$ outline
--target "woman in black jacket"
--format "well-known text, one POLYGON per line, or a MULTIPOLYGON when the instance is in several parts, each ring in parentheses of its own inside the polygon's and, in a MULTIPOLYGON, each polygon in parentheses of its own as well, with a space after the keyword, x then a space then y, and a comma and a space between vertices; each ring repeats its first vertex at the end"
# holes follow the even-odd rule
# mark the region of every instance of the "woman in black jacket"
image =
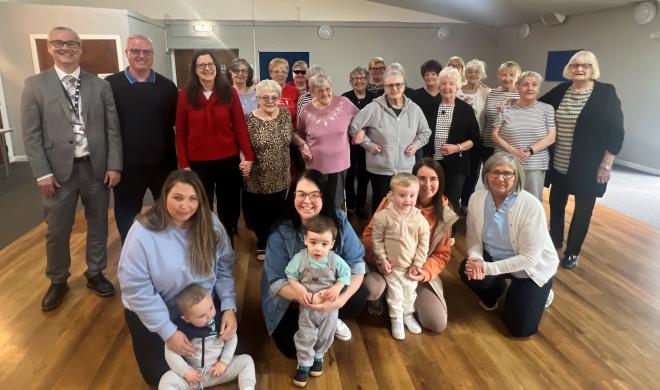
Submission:
POLYGON ((441 101, 434 104, 433 114, 429 119, 429 125, 432 131, 429 141, 423 148, 424 157, 431 157, 441 163, 445 174, 445 187, 444 194, 450 201, 454 210, 460 210, 460 196, 465 178, 469 170, 469 164, 468 151, 479 141, 479 126, 472 107, 456 97, 457 88, 461 82, 461 75, 455 68, 447 67, 440 71, 438 76, 441 101))
POLYGON ((550 200, 550 233, 555 246, 560 249, 563 245, 565 208, 569 194, 573 194, 575 199, 575 207, 567 238, 566 246, 561 263, 562 267, 571 269, 576 268, 580 251, 588 230, 596 198, 604 195, 614 159, 621 149, 624 137, 623 118, 621 104, 613 85, 595 81, 601 76, 596 56, 590 51, 580 51, 573 56, 565 67, 562 75, 571 81, 560 84, 538 99, 555 107, 557 131, 556 142, 551 153, 552 158, 547 177, 551 183, 550 200))

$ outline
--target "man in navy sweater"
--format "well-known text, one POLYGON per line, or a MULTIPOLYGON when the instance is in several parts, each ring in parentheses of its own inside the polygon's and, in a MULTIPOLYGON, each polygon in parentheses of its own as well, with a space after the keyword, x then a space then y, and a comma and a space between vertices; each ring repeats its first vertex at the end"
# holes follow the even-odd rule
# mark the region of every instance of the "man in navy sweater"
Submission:
POLYGON ((176 161, 174 126, 178 91, 173 82, 152 69, 154 52, 152 42, 148 37, 141 35, 130 35, 125 50, 129 65, 126 69, 106 78, 112 88, 119 116, 122 137, 124 166, 122 181, 114 189, 114 204, 116 224, 123 244, 136 215, 141 211, 144 196, 148 188, 155 199, 159 198, 162 185, 169 172, 177 168, 176 161))

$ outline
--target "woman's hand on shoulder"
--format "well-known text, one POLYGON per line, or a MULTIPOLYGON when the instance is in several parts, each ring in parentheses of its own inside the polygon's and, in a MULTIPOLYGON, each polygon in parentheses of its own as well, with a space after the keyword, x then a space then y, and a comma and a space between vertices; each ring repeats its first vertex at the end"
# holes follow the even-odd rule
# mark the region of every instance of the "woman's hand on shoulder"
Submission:
POLYGON ((195 351, 191 343, 185 335, 184 333, 177 329, 174 334, 167 339, 165 343, 168 349, 179 355, 184 356, 194 356, 195 351))
POLYGON ((237 320, 235 310, 231 309, 224 311, 221 318, 221 322, 219 332, 220 338, 222 341, 226 341, 235 335, 237 330, 237 320))

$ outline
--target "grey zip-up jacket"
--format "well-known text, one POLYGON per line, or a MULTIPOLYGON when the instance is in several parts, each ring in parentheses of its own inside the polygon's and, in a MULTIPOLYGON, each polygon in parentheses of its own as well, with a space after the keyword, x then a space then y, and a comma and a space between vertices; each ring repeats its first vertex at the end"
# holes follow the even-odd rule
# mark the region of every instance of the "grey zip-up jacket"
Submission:
POLYGON ((427 121, 420 107, 404 95, 404 105, 398 118, 392 108, 388 107, 385 94, 375 99, 358 113, 352 120, 349 130, 350 135, 354 136, 359 130, 364 129, 366 133, 365 139, 361 146, 366 149, 366 167, 368 172, 380 175, 393 175, 400 172, 410 172, 415 162, 415 155, 408 155, 404 152, 409 145, 414 144, 419 150, 427 143, 431 134, 427 121), (380 146, 382 150, 380 153, 372 153, 368 150, 373 143, 380 146))

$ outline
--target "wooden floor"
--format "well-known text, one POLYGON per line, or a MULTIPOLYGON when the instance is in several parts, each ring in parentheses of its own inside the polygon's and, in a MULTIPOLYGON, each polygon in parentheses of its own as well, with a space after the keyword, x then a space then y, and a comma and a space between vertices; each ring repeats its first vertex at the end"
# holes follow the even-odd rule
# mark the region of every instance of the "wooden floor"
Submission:
MULTIPOLYGON (((449 326, 443 334, 407 335, 406 341, 396 341, 390 336, 387 317, 376 318, 365 313, 359 319, 348 321, 354 337, 350 342, 337 341, 326 357, 327 367, 323 376, 309 380, 308 389, 551 389, 643 389, 660 387, 660 232, 604 207, 597 207, 579 266, 575 271, 559 270, 554 286, 555 302, 546 312, 538 334, 530 339, 515 340, 508 337, 500 321, 501 311, 485 312, 477 304, 477 300, 457 278, 457 267, 465 252, 463 236, 459 235, 450 265, 442 275, 449 312, 449 326)), ((87 291, 84 276, 85 219, 79 211, 71 242, 73 262, 69 293, 61 307, 50 313, 40 312, 40 300, 48 285, 43 273, 45 261, 44 224, 38 226, 0 252, 0 389, 147 389, 138 372, 119 297, 101 298, 87 291)), ((240 348, 254 357, 259 389, 287 389, 296 363, 281 356, 267 336, 261 312, 259 284, 262 266, 254 257, 255 236, 243 228, 237 240, 236 275, 238 295, 240 348)), ((120 248, 119 239, 111 218, 108 277, 117 285, 116 271, 120 248)), ((235 384, 222 389, 236 389, 235 384)))

